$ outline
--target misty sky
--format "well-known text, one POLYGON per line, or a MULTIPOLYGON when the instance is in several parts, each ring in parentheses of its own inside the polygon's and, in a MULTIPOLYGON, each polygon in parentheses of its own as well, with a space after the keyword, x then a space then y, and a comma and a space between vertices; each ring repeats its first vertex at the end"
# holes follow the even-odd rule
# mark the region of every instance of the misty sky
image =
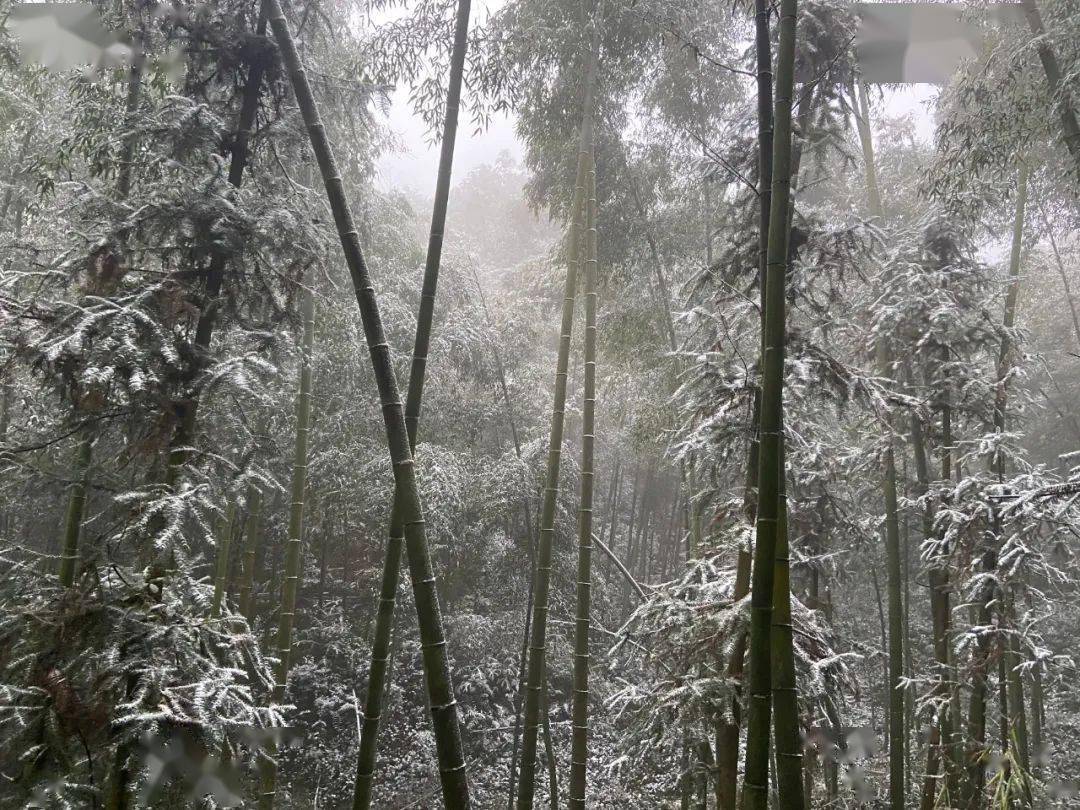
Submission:
MULTIPOLYGON (((393 95, 388 124, 402 141, 402 151, 386 154, 378 162, 378 184, 382 189, 398 188, 415 192, 426 198, 433 194, 439 151, 438 146, 425 141, 427 134, 421 120, 409 109, 407 89, 399 89, 393 95)), ((491 117, 491 126, 484 132, 474 135, 469 119, 463 115, 459 129, 454 162, 454 178, 460 179, 476 166, 493 162, 504 149, 519 161, 524 155, 523 146, 516 136, 513 116, 502 114, 491 117)), ((928 103, 935 97, 938 87, 927 84, 912 84, 903 89, 886 91, 886 113, 890 116, 899 116, 909 112, 915 116, 917 136, 930 141, 933 131, 933 121, 928 103)), ((472 20, 482 20, 505 4, 506 0, 473 0, 472 20)), ((396 9, 375 17, 404 13, 405 9, 396 9)))
MULTIPOLYGON (((426 198, 432 195, 439 151, 437 146, 427 143, 424 125, 410 110, 407 91, 399 90, 394 94, 388 124, 402 141, 403 152, 383 155, 378 164, 380 187, 408 189, 426 198)), ((505 150, 519 160, 523 155, 523 147, 516 135, 513 119, 505 114, 493 117, 489 130, 474 136, 468 119, 464 117, 459 129, 454 166, 454 179, 463 178, 472 168, 485 163, 493 163, 500 151, 505 150)), ((910 112, 915 118, 918 137, 929 140, 933 137, 933 123, 930 104, 938 89, 935 85, 917 84, 902 89, 885 91, 886 111, 889 116, 898 116, 910 112)))
MULTIPOLYGON (((404 150, 397 154, 385 154, 378 162, 379 184, 383 189, 400 188, 415 191, 425 198, 433 194, 439 151, 438 146, 427 143, 424 123, 410 111, 407 92, 399 89, 394 95, 388 124, 402 141, 404 150)), ((523 155, 523 146, 516 136, 513 120, 504 114, 493 116, 489 130, 475 136, 468 115, 463 115, 460 122, 454 160, 454 178, 459 179, 478 165, 494 162, 500 151, 506 150, 519 160, 523 155)))

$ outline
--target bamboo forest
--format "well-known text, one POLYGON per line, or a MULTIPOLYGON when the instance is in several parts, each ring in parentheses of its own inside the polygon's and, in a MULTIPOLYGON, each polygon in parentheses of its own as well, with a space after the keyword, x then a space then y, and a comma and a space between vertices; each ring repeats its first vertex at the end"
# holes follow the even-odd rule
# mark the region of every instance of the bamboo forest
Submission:
POLYGON ((610 810, 990 810, 1080 808, 1080 1, 854 2, 850 0, 0 0, 0 808, 254 808, 610 810))

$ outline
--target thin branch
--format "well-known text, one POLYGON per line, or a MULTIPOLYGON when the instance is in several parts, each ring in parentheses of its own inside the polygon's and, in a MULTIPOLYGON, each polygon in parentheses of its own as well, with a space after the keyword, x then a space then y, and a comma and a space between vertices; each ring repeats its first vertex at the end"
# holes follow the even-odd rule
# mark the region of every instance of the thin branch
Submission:
POLYGON ((619 571, 637 593, 643 602, 648 601, 649 596, 622 562, 608 546, 594 533, 592 536, 593 541, 600 549, 614 564, 619 571))

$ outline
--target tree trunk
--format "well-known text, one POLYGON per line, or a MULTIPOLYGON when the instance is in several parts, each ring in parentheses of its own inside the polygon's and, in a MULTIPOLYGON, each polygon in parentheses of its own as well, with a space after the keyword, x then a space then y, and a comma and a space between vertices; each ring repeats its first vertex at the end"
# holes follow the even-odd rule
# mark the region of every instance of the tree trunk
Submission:
MULTIPOLYGON (((773 171, 767 253, 765 332, 762 379, 759 496, 751 594, 752 606, 750 641, 750 704, 748 724, 744 795, 747 810, 767 810, 768 800, 772 673, 773 668, 771 635, 777 551, 786 551, 786 544, 779 540, 778 533, 785 529, 783 497, 784 462, 782 449, 786 282, 789 233, 787 212, 789 207, 792 153, 792 108, 797 0, 781 0, 774 122, 773 171)), ((792 787, 789 775, 802 769, 800 759, 792 757, 782 785, 791 791, 780 795, 780 808, 803 808, 801 773, 792 787)), ((785 723, 796 718, 782 717, 785 723)))
MULTIPOLYGON (((910 588, 912 575, 911 570, 911 536, 910 517, 905 513, 903 532, 902 554, 903 606, 902 624, 903 628, 904 675, 911 682, 914 678, 914 669, 911 645, 911 603, 910 588)), ((914 722, 913 694, 911 688, 905 688, 904 741, 905 785, 913 785, 912 752, 912 737, 914 722)), ((908 481, 906 454, 900 480, 908 481)), ((905 483, 905 497, 910 499, 910 494, 905 483)))
POLYGON ((882 707, 886 731, 884 735, 884 746, 887 754, 890 749, 891 738, 887 732, 890 727, 890 709, 891 703, 890 698, 891 694, 889 686, 889 663, 887 654, 888 644, 888 627, 885 615, 885 609, 876 566, 870 570, 875 594, 880 629, 882 662, 883 670, 882 675, 883 679, 882 686, 882 707))
POLYGON ((1011 731, 1009 741, 1014 765, 1019 767, 1024 788, 1020 801, 1022 807, 1031 807, 1030 775, 1031 767, 1027 720, 1022 675, 1019 668, 1023 659, 1020 652, 1019 630, 1015 623, 1015 608, 1012 595, 1007 593, 1005 608, 1006 615, 1013 625, 1009 629, 1005 659, 1007 671, 1007 708, 1008 726, 1011 731))
POLYGON ((27 121, 27 127, 21 140, 16 157, 12 165, 8 183, 0 206, 0 227, 6 222, 11 204, 15 196, 15 191, 19 178, 20 170, 28 152, 35 127, 27 121))
MULTIPOLYGON (((984 629, 979 636, 974 656, 969 732, 973 750, 969 756, 967 799, 968 807, 975 808, 980 803, 985 781, 985 773, 987 710, 987 685, 991 654, 991 634, 987 629, 992 621, 993 605, 999 594, 993 582, 988 580, 980 596, 977 611, 977 624, 984 629)), ((1009 284, 1006 295, 1003 323, 1005 330, 1011 330, 1014 325, 1019 286, 1019 278, 1026 204, 1028 171, 1022 160, 1018 172, 1017 194, 1008 274, 1009 284)), ((1006 425, 1007 383, 1011 345, 1007 331, 1003 337, 997 365, 998 379, 993 418, 995 432, 1004 433, 1006 425)), ((998 553, 996 536, 985 540, 981 561, 983 572, 992 573, 997 569, 998 553)), ((1005 460, 999 448, 993 460, 993 468, 997 473, 1000 482, 1004 478, 1005 460)), ((998 527, 999 519, 995 507, 993 518, 994 525, 998 527)))
POLYGON ((414 592, 429 705, 432 715, 444 802, 452 810, 470 807, 468 784, 444 634, 407 431, 395 376, 376 298, 339 173, 304 70, 278 0, 266 0, 270 9, 269 18, 296 96, 319 166, 353 283, 382 404, 388 442, 405 533, 405 545, 414 592))
POLYGON ((1070 311, 1073 333, 1076 340, 1076 347, 1080 350, 1080 314, 1078 314, 1077 305, 1072 293, 1071 286, 1066 268, 1059 249, 1052 225, 1040 201, 1040 206, 1044 228, 1050 242, 1055 262, 1055 266, 1061 282, 1070 311))
POLYGON ((216 565, 213 599, 210 614, 212 619, 219 618, 226 590, 230 558, 231 543, 236 514, 235 502, 230 499, 221 524, 217 542, 216 565))
MULTIPOLYGON (((68 588, 73 584, 79 557, 78 548, 88 485, 88 473, 92 463, 93 437, 88 426, 83 426, 76 450, 73 480, 65 521, 65 530, 59 574, 60 585, 68 588)), ((137 130, 134 125, 133 119, 141 101, 143 68, 145 63, 145 55, 140 36, 136 34, 135 53, 128 74, 125 108, 125 123, 128 132, 123 143, 117 179, 117 196, 122 202, 130 195, 132 166, 137 145, 137 130)))
MULTIPOLYGON (((633 546, 632 541, 634 530, 634 523, 640 491, 641 459, 636 459, 634 467, 634 473, 632 481, 630 507, 627 518, 625 558, 626 564, 631 565, 632 561, 629 556, 633 546)), ((611 546, 614 551, 618 551, 613 534, 611 546)))
MULTIPOLYGON (((237 126, 232 142, 228 180, 233 187, 240 188, 249 160, 249 142, 258 111, 260 92, 265 69, 271 58, 271 54, 259 52, 252 58, 242 94, 237 126)), ((215 329, 218 305, 228 257, 224 251, 214 251, 207 269, 203 299, 193 342, 195 365, 190 374, 192 383, 204 363, 215 329)), ((179 420, 170 442, 168 465, 165 478, 167 487, 174 487, 189 456, 189 447, 194 439, 198 401, 197 395, 192 395, 189 400, 177 405, 179 420)), ((261 3, 255 35, 265 37, 268 9, 266 3, 261 3)))
POLYGON ((242 557, 243 561, 238 600, 240 612, 251 626, 256 612, 255 581, 255 571, 258 551, 262 538, 262 491, 253 485, 248 488, 246 501, 247 513, 245 543, 242 557))
POLYGON ((73 481, 65 521, 65 527, 59 569, 59 582, 62 587, 71 587, 74 583, 79 561, 79 541, 88 488, 90 466, 92 462, 93 438, 89 433, 89 429, 84 427, 78 444, 73 472, 73 481))
POLYGON ((547 679, 546 677, 542 688, 541 707, 541 720, 548 776, 549 805, 552 810, 559 810, 560 805, 558 775, 558 766, 552 738, 550 723, 550 705, 547 679))
MULTIPOLYGON (((314 294, 310 287, 304 290, 302 307, 303 335, 299 389, 296 404, 296 424, 288 531, 285 555, 285 566, 278 622, 276 645, 277 661, 272 699, 274 703, 280 705, 284 703, 289 670, 291 663, 295 611, 301 572, 301 551, 304 523, 304 498, 306 489, 309 436, 312 396, 312 368, 314 336, 314 294)), ((271 810, 274 805, 277 781, 276 748, 271 744, 269 755, 262 763, 261 795, 260 805, 263 810, 271 810)))
MULTIPOLYGON (((758 180, 760 329, 760 352, 763 360, 765 344, 766 283, 768 267, 768 247, 772 185, 773 137, 773 79, 769 17, 772 6, 765 0, 755 0, 755 39, 758 135, 758 180)), ((730 705, 731 721, 721 719, 717 728, 718 810, 735 810, 737 801, 738 762, 741 719, 740 699, 736 696, 730 705)), ((746 521, 752 522, 756 520, 760 445, 761 385, 754 391, 743 504, 746 521)), ((741 548, 737 556, 735 584, 733 598, 739 601, 749 593, 752 562, 752 555, 749 549, 741 548)), ((737 642, 728 673, 737 683, 742 681, 747 637, 745 633, 737 642)))
POLYGON ((900 684, 903 674, 903 630, 902 571, 899 532, 897 518, 896 473, 891 434, 887 439, 884 462, 885 467, 884 486, 885 490, 889 633, 889 676, 888 680, 890 699, 889 711, 890 765, 889 797, 891 810, 903 810, 905 793, 904 783, 905 773, 904 748, 904 692, 900 684))
MULTIPOLYGON (((529 558, 529 583, 522 637, 519 666, 511 758, 508 797, 508 810, 513 810, 516 794, 515 790, 518 769, 519 749, 524 690, 533 604, 535 593, 536 571, 536 541, 530 543, 529 558)), ((530 521, 526 527, 531 533, 533 529, 530 521)))
MULTIPOLYGON (((950 714, 949 630, 950 610, 949 605, 947 555, 939 547, 927 562, 932 635, 936 673, 932 693, 935 699, 934 709, 936 721, 931 730, 920 806, 921 810, 932 810, 940 790, 939 765, 945 763, 945 774, 954 774, 955 764, 950 758, 952 721, 950 714)), ((916 414, 911 415, 911 440, 916 470, 916 496, 925 497, 929 487, 929 470, 921 418, 916 414)), ((925 503, 922 514, 922 529, 924 537, 928 542, 934 535, 934 511, 931 503, 925 503)), ((949 451, 945 446, 944 452, 947 459, 949 451)))
MULTIPOLYGON (((776 758, 777 790, 781 807, 802 810, 805 806, 802 753, 803 748, 800 724, 794 653, 793 629, 791 611, 790 566, 787 525, 786 475, 780 481, 779 520, 776 543, 772 622, 770 635, 772 664, 772 698, 774 706, 774 734, 776 742, 776 758)), ((780 469, 783 476, 785 451, 783 435, 781 431, 780 450, 780 469)))
POLYGON ((597 235, 596 165, 594 156, 590 161, 586 189, 586 229, 584 243, 584 264, 585 331, 584 338, 584 392, 582 426, 581 490, 578 529, 578 551, 573 672, 571 770, 569 788, 569 807, 585 809, 586 804, 588 741, 589 662, 591 615, 591 559, 593 547, 593 502, 596 383, 597 235))
MULTIPOLYGON (((568 366, 576 284, 576 263, 572 254, 568 267, 563 303, 548 454, 548 459, 539 537, 536 588, 531 629, 525 711, 525 724, 518 798, 518 810, 531 810, 533 804, 538 732, 543 684, 546 680, 545 653, 554 532, 562 442, 568 366)), ((589 48, 585 73, 575 191, 571 209, 572 223, 569 243, 571 255, 578 243, 585 200, 585 190, 593 137, 593 98, 598 56, 595 48, 589 48)))
MULTIPOLYGON (((737 806, 738 768, 741 716, 741 703, 737 695, 730 703, 731 721, 721 720, 716 731, 717 765, 717 810, 735 810, 737 806)), ((750 591, 751 557, 749 550, 740 549, 732 598, 737 601, 744 599, 750 591)), ((746 643, 745 633, 737 642, 728 670, 729 676, 738 683, 742 681, 746 643)))
MULTIPOLYGON (((518 672, 512 745, 508 786, 508 809, 513 810, 516 789, 523 704, 523 697, 536 574, 536 534, 539 527, 534 527, 527 495, 523 506, 525 530, 531 539, 529 543, 529 587, 526 605, 518 672)), ((496 343, 492 342, 491 347, 501 391, 506 407, 509 426, 516 456, 522 458, 520 440, 513 406, 500 353, 496 343)), ((550 724, 545 716, 544 730, 546 746, 549 752, 549 781, 553 797, 557 797, 557 780, 550 736, 550 724)), ((492 325, 481 282, 473 269, 473 276, 477 289, 480 303, 487 323, 492 325)))
MULTIPOLYGON (((905 791, 905 732, 904 691, 899 687, 903 674, 903 576, 897 498, 897 477, 891 424, 885 424, 886 442, 883 454, 883 498, 885 507, 888 607, 888 627, 889 747, 890 765, 889 799, 891 810, 903 810, 905 791)), ((863 154, 870 214, 880 221, 884 221, 884 210, 877 181, 866 91, 859 81, 856 86, 860 112, 857 123, 863 154)), ((887 338, 883 338, 878 348, 878 363, 881 374, 891 377, 892 357, 887 338)))
MULTIPOLYGON (((471 0, 458 0, 442 142, 431 225, 403 421, 407 437, 409 464, 415 451, 445 227, 468 35, 471 0)), ((407 541, 408 517, 402 501, 409 494, 398 487, 395 491, 376 620, 359 750, 353 805, 354 810, 365 810, 370 806, 377 755, 377 741, 391 658, 391 639, 403 544, 407 541)), ((430 703, 436 727, 444 800, 468 803, 468 793, 454 698, 450 685, 449 670, 432 576, 413 577, 414 589, 419 581, 429 591, 433 622, 430 649, 425 642, 425 660, 429 658, 443 694, 439 698, 432 690, 430 703), (446 712, 446 720, 440 721, 439 715, 446 712), (446 722, 446 728, 439 729, 439 722, 446 722)), ((410 567, 418 574, 431 572, 424 539, 422 558, 410 555, 410 567)), ((421 600, 417 598, 417 609, 421 611, 421 600)))
POLYGON ((1056 56, 1047 39, 1047 33, 1038 7, 1035 0, 1021 0, 1021 7, 1032 34, 1036 39, 1036 49, 1045 72, 1050 97, 1052 102, 1057 98, 1058 112, 1062 127, 1062 137, 1072 158, 1077 175, 1076 179, 1080 182, 1080 127, 1068 87, 1063 84, 1061 72, 1056 56))
POLYGON ((605 511, 606 521, 601 526, 597 534, 601 539, 607 534, 610 539, 617 514, 617 503, 621 473, 621 460, 617 451, 609 481, 607 504, 605 511))
POLYGON ((327 557, 328 549, 332 542, 332 526, 330 514, 330 510, 327 510, 328 514, 324 518, 324 526, 320 543, 320 564, 318 588, 317 607, 321 611, 324 605, 326 594, 327 564, 327 557))
POLYGON ((1032 686, 1031 709, 1032 726, 1031 733, 1031 743, 1034 754, 1032 774, 1036 776, 1040 775, 1040 764, 1043 757, 1043 744, 1044 725, 1043 721, 1044 703, 1042 672, 1042 667, 1041 663, 1036 663, 1032 669, 1032 686))

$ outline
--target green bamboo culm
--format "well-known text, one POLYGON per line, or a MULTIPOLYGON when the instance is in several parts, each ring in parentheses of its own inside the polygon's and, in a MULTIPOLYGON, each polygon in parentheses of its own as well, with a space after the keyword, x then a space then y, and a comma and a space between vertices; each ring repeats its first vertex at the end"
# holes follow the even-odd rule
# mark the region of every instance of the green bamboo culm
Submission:
POLYGON ((869 212, 881 225, 884 221, 884 208, 876 173, 870 117, 869 104, 865 85, 860 81, 856 81, 854 87, 857 99, 858 113, 856 117, 857 129, 863 154, 866 189, 869 212))
MULTIPOLYGON (((1006 330, 1014 329, 1019 296, 1020 278, 1023 250, 1023 241, 1028 193, 1029 169, 1026 163, 1020 158, 1017 174, 1017 187, 1008 273, 1008 281, 1002 325, 1006 330)), ((997 367, 998 380, 993 417, 995 433, 1004 433, 1006 426, 1007 385, 1005 380, 1011 369, 1011 355, 1014 347, 1007 331, 1003 335, 999 351, 997 367)), ((993 470, 1001 482, 1005 478, 1005 457, 999 451, 994 458, 993 470)))
POLYGON ((571 808, 586 808, 588 743, 589 655, 591 619, 591 574, 594 472, 595 414, 596 392, 597 229, 596 168, 594 156, 587 175, 586 196, 586 224, 584 244, 577 247, 579 255, 584 247, 584 286, 585 322, 584 345, 584 383, 582 427, 581 493, 578 526, 578 548, 573 676, 571 768, 569 790, 569 804, 571 808))
MULTIPOLYGON (((770 29, 771 3, 767 0, 755 0, 755 58, 758 147, 758 218, 759 222, 758 263, 760 306, 760 328, 759 357, 764 358, 766 294, 769 228, 771 211, 773 143, 773 72, 770 29)), ((734 810, 738 805, 738 766, 742 712, 742 698, 737 694, 730 703, 730 720, 720 719, 716 730, 717 810, 734 810)), ((757 485, 760 472, 760 444, 761 386, 755 388, 752 407, 752 427, 747 448, 746 474, 743 497, 743 512, 748 522, 755 520, 758 501, 757 485)), ((739 548, 733 599, 742 600, 750 591, 752 560, 750 548, 739 548)), ((744 631, 738 640, 728 670, 728 675, 741 687, 744 672, 747 635, 744 631)))
MULTIPOLYGON (((83 426, 75 454, 73 482, 65 519, 65 529, 58 575, 59 582, 64 587, 69 587, 74 583, 79 557, 79 543, 89 482, 89 472, 92 465, 94 439, 88 426, 83 426)), ((130 195, 134 157, 137 146, 138 129, 134 125, 134 117, 138 110, 142 95, 142 79, 145 57, 141 36, 137 36, 135 54, 128 72, 125 102, 125 125, 127 132, 124 138, 117 176, 117 196, 122 202, 130 195)))
MULTIPOLYGON (((299 388, 296 403, 296 424, 289 519, 285 553, 285 566, 275 647, 278 659, 276 667, 272 701, 279 705, 284 703, 291 658, 295 610, 301 570, 301 553, 304 519, 304 498, 307 480, 307 468, 312 402, 312 356, 314 341, 314 293, 309 287, 303 291, 302 311, 303 331, 299 388)), ((264 810, 270 810, 274 807, 277 779, 276 748, 271 745, 269 755, 262 762, 262 773, 260 807, 264 810)))
POLYGON ((554 533, 563 434, 568 365, 574 313, 578 266, 575 248, 579 243, 583 222, 585 194, 592 147, 594 90, 599 52, 593 47, 588 53, 585 73, 575 186, 571 210, 568 267, 564 292, 546 473, 540 522, 534 599, 530 633, 520 778, 518 788, 518 810, 532 810, 534 798, 538 735, 543 688, 546 678, 545 654, 554 533))
MULTIPOLYGON (((132 173, 138 141, 138 129, 135 125, 135 117, 140 105, 143 89, 142 81, 146 58, 143 33, 141 27, 134 36, 135 51, 128 75, 125 109, 125 124, 128 134, 125 138, 118 170, 117 183, 118 196, 122 201, 130 195, 132 182, 132 173)), ((125 741, 118 744, 110 758, 109 769, 105 784, 103 803, 104 810, 123 810, 130 806, 130 790, 134 769, 132 765, 134 754, 132 741, 125 741)), ((76 523, 81 526, 86 486, 83 484, 77 521, 73 521, 69 512, 69 525, 76 523)), ((85 457, 79 461, 89 468, 91 459, 89 446, 85 457)), ((126 686, 127 694, 131 694, 133 679, 129 673, 126 686)), ((78 542, 78 528, 76 527, 73 541, 78 542)), ((120 234, 121 242, 126 238, 126 231, 120 234)))
MULTIPOLYGON (((895 455, 891 419, 885 426, 885 445, 882 457, 882 487, 885 510, 885 540, 888 604, 889 754, 889 803, 892 810, 903 810, 905 797, 904 724, 905 694, 900 685, 903 674, 903 643, 904 621, 902 593, 903 579, 895 455)), ((866 89, 861 82, 857 82, 858 104, 860 112, 857 121, 864 162, 865 176, 870 214, 881 224, 884 220, 884 208, 877 179, 866 89)), ((877 360, 880 373, 887 378, 891 377, 893 363, 892 352, 887 339, 883 337, 879 343, 877 360)))
POLYGON ((252 484, 248 489, 246 498, 247 518, 245 522, 241 576, 239 585, 238 606, 240 612, 250 625, 254 618, 256 606, 255 602, 254 583, 256 560, 262 532, 262 491, 252 484))
MULTIPOLYGON (((426 371, 448 204, 468 36, 471 0, 459 0, 458 4, 437 180, 404 414, 410 452, 415 453, 426 371)), ((397 492, 395 492, 374 631, 360 738, 353 803, 354 810, 366 810, 371 804, 377 756, 378 735, 391 666, 394 617, 405 531, 397 492)))
MULTIPOLYGON (((1004 619, 1012 628, 1007 641, 1009 725, 1013 732, 1010 738, 1014 761, 1020 768, 1023 789, 1021 799, 1022 806, 1030 807, 1032 803, 1030 778, 1031 766, 1023 681, 1019 667, 1022 661, 1013 592, 1009 586, 1005 584, 1004 619)), ((1017 175, 1017 194, 1014 222, 1013 240, 1010 257, 1009 282, 1003 324, 1009 330, 1015 326, 1020 283, 1020 271, 1030 168, 1021 157, 1017 175)), ((999 403, 995 408, 996 429, 1004 433, 1006 425, 1007 379, 1012 366, 1011 341, 1007 335, 1003 338, 999 361, 999 403)), ((1004 454, 999 452, 996 460, 998 481, 1003 483, 1006 470, 1004 454)))
MULTIPOLYGON (((532 515, 528 498, 523 501, 524 524, 527 532, 532 535, 529 551, 529 588, 527 594, 518 672, 509 774, 506 793, 508 809, 513 810, 516 795, 517 777, 523 704, 522 697, 525 678, 535 581, 536 551, 536 535, 533 529, 532 515)), ((507 419, 516 456, 521 461, 522 453, 516 419, 501 355, 495 342, 491 340, 491 348, 497 376, 507 412, 507 419)), ((553 807, 557 805, 558 788, 556 766, 551 737, 550 723, 545 712, 543 728, 545 747, 548 753, 549 781, 553 807)), ((473 268, 473 275, 481 307, 488 325, 493 326, 479 278, 473 268)), ((528 484, 526 475, 522 481, 528 484)))
POLYGON ((416 606, 423 663, 434 732, 444 804, 450 810, 470 807, 469 790, 447 650, 406 424, 391 357, 377 301, 335 159, 292 36, 278 0, 267 0, 270 22, 318 163, 353 285, 382 406, 399 510, 404 528, 405 548, 416 606))
POLYGON ((783 474, 785 453, 781 436, 779 518, 776 542, 773 589, 773 607, 770 636, 772 665, 773 730, 776 747, 776 768, 777 790, 783 808, 805 809, 802 753, 804 745, 801 741, 791 605, 789 543, 787 525, 786 481, 783 474))
POLYGON ((1005 654, 1007 677, 1008 726, 1011 730, 1010 739, 1010 752, 1014 768, 1019 770, 1018 777, 1021 783, 1021 794, 1018 798, 1017 807, 1028 808, 1032 806, 1031 785, 1031 764, 1022 672, 1019 668, 1024 660, 1020 650, 1019 629, 1016 625, 1016 615, 1014 599, 1011 589, 1006 589, 1004 612, 1007 620, 1013 625, 1010 629, 1005 654))
MULTIPOLYGON (((1003 689, 1002 724, 1008 731, 1006 745, 1016 777, 1020 783, 1020 794, 1016 800, 1016 807, 1031 807, 1030 780, 1030 760, 1023 683, 1018 667, 1021 661, 1012 583, 1004 582, 997 585, 995 597, 1000 626, 1004 628, 999 643, 1001 651, 999 688, 1003 689)), ((1005 432, 1007 424, 1008 381, 1013 364, 1014 345, 1008 331, 1015 327, 1020 284, 1029 177, 1030 169, 1021 156, 1017 172, 1017 187, 1008 275, 1008 282, 1002 323, 1004 328, 997 364, 997 386, 994 411, 994 429, 999 435, 1005 432)), ((1005 454, 999 448, 994 457, 992 466, 999 485, 1003 484, 1007 470, 1005 454)), ((995 507, 994 521, 997 528, 997 536, 1001 535, 1000 518, 995 507)), ((993 553, 996 560, 997 549, 993 553)))
MULTIPOLYGON (((990 634, 981 634, 976 645, 968 718, 968 735, 971 748, 967 755, 967 778, 965 786, 965 797, 969 806, 973 806, 983 798, 988 752, 986 744, 987 708, 987 680, 993 653, 990 634)), ((1013 329, 1018 298, 1026 210, 1028 173, 1025 163, 1021 160, 1018 168, 1017 191, 1008 274, 1008 284, 1002 325, 1006 330, 1013 329)), ((998 565, 998 549, 991 537, 981 544, 981 568, 988 576, 977 598, 978 603, 976 621, 981 626, 989 626, 993 620, 993 605, 1001 595, 993 573, 998 565)), ((996 369, 998 380, 994 406, 993 423, 995 432, 1002 433, 1006 427, 1007 389, 1005 383, 1009 368, 1008 363, 1012 347, 1007 330, 1003 336, 996 369)), ((991 461, 991 470, 1003 481, 1005 469, 1003 456, 999 451, 991 461)), ((995 509, 993 521, 999 521, 995 509)))
MULTIPOLYGON (((936 722, 931 729, 926 752, 927 764, 924 770, 920 810, 932 810, 944 784, 950 796, 956 796, 956 763, 952 757, 952 728, 954 720, 948 698, 950 690, 949 643, 949 626, 950 614, 948 556, 939 548, 928 561, 927 572, 935 669, 935 682, 931 693, 938 703, 935 710, 936 722)), ((921 511, 923 536, 928 539, 934 537, 934 506, 928 499, 930 472, 921 417, 913 412, 910 421, 910 432, 916 475, 915 495, 925 503, 921 511)), ((942 432, 943 464, 946 474, 942 477, 948 481, 950 430, 946 427, 942 432)), ((912 386, 914 377, 908 368, 908 383, 912 386)), ((943 419, 943 425, 948 425, 947 409, 943 419)))
POLYGON ((1050 96, 1055 99, 1057 111, 1062 129, 1062 138, 1072 159, 1077 180, 1080 180, 1080 128, 1071 91, 1075 84, 1062 77, 1061 67, 1046 30, 1037 0, 1021 0, 1021 9, 1034 40, 1035 47, 1043 67, 1050 96))
POLYGON ((85 432, 78 442, 74 467, 74 479, 65 519, 65 528, 59 567, 59 582, 62 587, 71 587, 74 582, 79 560, 79 540, 87 493, 89 474, 92 458, 93 438, 85 432))
MULTIPOLYGON (((900 685, 903 674, 903 633, 902 572, 897 492, 897 476, 892 437, 892 425, 886 425, 886 445, 883 455, 884 472, 883 477, 888 604, 889 747, 889 803, 891 810, 903 810, 905 797, 904 725, 904 691, 900 685)), ((890 353, 884 340, 879 353, 883 372, 891 363, 890 353)))
POLYGON ((229 502, 218 533, 214 592, 210 615, 214 619, 220 617, 227 581, 233 529, 236 517, 236 508, 234 500, 229 502))
MULTIPOLYGON (((775 572, 779 530, 784 529, 782 496, 783 466, 782 442, 785 333, 785 291, 789 229, 788 215, 792 161, 792 112, 797 0, 782 0, 780 10, 774 109, 773 167, 767 251, 766 300, 759 451, 758 504, 751 591, 749 702, 743 793, 746 810, 768 810, 772 675, 771 634, 775 572)), ((780 795, 780 807, 804 809, 789 795, 780 795)))

